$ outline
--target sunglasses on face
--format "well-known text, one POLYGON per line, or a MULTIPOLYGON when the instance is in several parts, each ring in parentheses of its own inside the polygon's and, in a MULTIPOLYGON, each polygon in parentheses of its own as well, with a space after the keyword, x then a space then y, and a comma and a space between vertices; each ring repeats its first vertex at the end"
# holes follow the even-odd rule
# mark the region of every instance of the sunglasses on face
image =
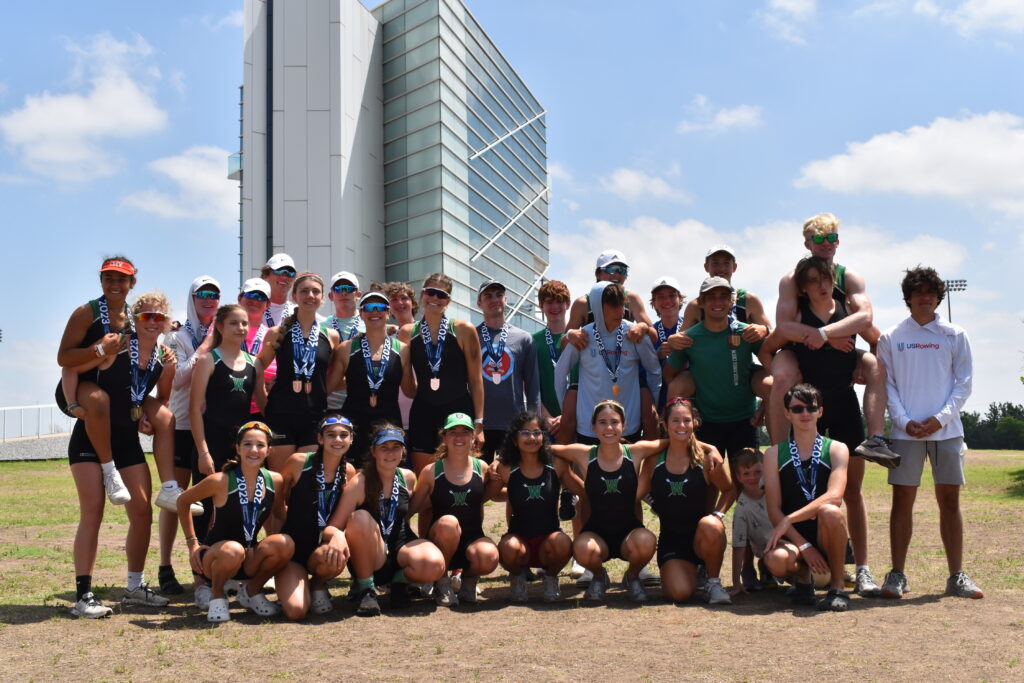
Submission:
POLYGON ((814 244, 823 244, 824 242, 835 243, 837 242, 839 237, 837 233, 829 233, 827 234, 817 234, 812 236, 812 240, 814 244))
POLYGON ((220 293, 216 291, 208 290, 201 290, 194 293, 195 298, 206 300, 220 300, 220 293))
POLYGON ((790 413, 797 414, 801 414, 805 412, 805 411, 812 414, 819 412, 819 406, 814 404, 808 405, 791 405, 788 409, 790 413))
POLYGON ((336 284, 332 286, 332 290, 336 293, 344 293, 346 294, 355 292, 357 289, 354 285, 348 284, 336 284))
POLYGON ((446 291, 441 289, 431 287, 427 287, 422 290, 424 294, 442 300, 447 300, 450 298, 450 294, 446 291))
POLYGON ((243 293, 244 298, 252 300, 259 302, 266 302, 270 299, 263 293, 258 291, 251 292, 247 292, 243 293))
POLYGON ((389 305, 382 303, 366 303, 361 308, 362 311, 370 313, 377 312, 385 312, 389 310, 389 305))
POLYGON ((535 430, 529 430, 523 429, 518 431, 518 435, 523 438, 544 438, 544 431, 539 429, 535 430))
POLYGON ((297 272, 291 268, 285 267, 283 268, 273 269, 271 272, 272 274, 280 276, 295 277, 297 272))
POLYGON ((167 320, 167 315, 163 313, 155 311, 146 311, 135 314, 135 319, 140 322, 163 322, 167 320))
POLYGON ((612 275, 628 275, 628 266, 615 264, 607 266, 603 269, 605 273, 612 275))

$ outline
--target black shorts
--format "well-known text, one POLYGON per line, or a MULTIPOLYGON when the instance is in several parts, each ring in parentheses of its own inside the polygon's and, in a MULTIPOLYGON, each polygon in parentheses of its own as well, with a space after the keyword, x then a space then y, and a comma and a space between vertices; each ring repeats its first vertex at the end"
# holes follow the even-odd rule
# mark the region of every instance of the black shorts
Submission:
POLYGON ((176 429, 174 433, 174 446, 173 459, 175 468, 191 470, 197 454, 196 453, 195 445, 191 430, 186 430, 176 429))
MULTIPOLYGON (((136 422, 129 422, 113 421, 111 425, 111 449, 115 466, 119 469, 145 463, 146 459, 139 440, 136 422)), ((71 465, 87 462, 99 463, 98 457, 85 431, 84 421, 78 419, 74 426, 68 446, 68 460, 71 465)))
POLYGON ((823 392, 823 406, 825 410, 820 414, 817 425, 819 433, 848 446, 851 456, 857 446, 865 439, 865 431, 858 399, 852 386, 836 391, 823 392))
POLYGON ((402 547, 417 538, 413 533, 402 538, 400 542, 389 548, 384 565, 379 569, 374 572, 374 581, 375 585, 380 586, 391 584, 393 577, 403 568, 399 565, 398 558, 398 553, 402 547))
POLYGON ((317 444, 318 425, 322 415, 311 413, 301 413, 279 412, 268 409, 266 413, 266 422, 274 433, 273 446, 301 446, 317 444))
POLYGON ((628 535, 634 530, 644 526, 638 519, 631 519, 626 523, 607 528, 600 528, 593 526, 588 521, 584 526, 581 533, 592 533, 601 538, 606 544, 609 550, 609 559, 615 558, 624 559, 622 552, 622 545, 628 535))
POLYGON ((466 554, 469 545, 478 540, 486 536, 480 527, 475 529, 463 529, 458 545, 447 567, 448 570, 460 569, 464 569, 468 568, 469 564, 466 554))
POLYGON ((504 430, 488 430, 484 430, 485 441, 481 455, 481 459, 489 464, 493 461, 504 442, 506 433, 504 430))
MULTIPOLYGON (((596 437, 584 435, 577 432, 576 435, 576 443, 587 445, 600 445, 600 440, 596 437)), ((627 443, 632 444, 640 440, 642 430, 638 430, 637 432, 628 435, 624 435, 623 438, 627 443)))
POLYGON ((694 548, 694 541, 696 533, 696 525, 688 528, 659 535, 657 549, 657 559, 659 566, 670 560, 684 560, 696 565, 702 563, 694 548))
POLYGON ((447 403, 435 405, 427 403, 425 399, 418 398, 413 401, 410 411, 409 428, 406 438, 407 450, 411 452, 434 453, 438 446, 438 434, 448 416, 453 413, 460 412, 473 416, 474 410, 471 396, 467 394, 447 403))
MULTIPOLYGON (((239 581, 246 581, 251 578, 244 572, 244 558, 243 562, 236 573, 231 579, 239 581)), ((199 562, 201 566, 205 553, 211 548, 208 547, 199 549, 199 562)), ((210 578, 204 575, 200 574, 207 584, 211 584, 212 582, 210 578)), ((256 548, 254 544, 253 548, 256 548)))
POLYGON ((757 430, 748 419, 733 422, 715 422, 705 421, 696 429, 696 435, 699 440, 713 445, 723 457, 734 459, 743 448, 758 448, 757 430))
POLYGON ((798 533, 808 542, 824 556, 827 562, 827 556, 821 550, 818 541, 818 524, 817 519, 811 519, 793 524, 794 530, 798 533))

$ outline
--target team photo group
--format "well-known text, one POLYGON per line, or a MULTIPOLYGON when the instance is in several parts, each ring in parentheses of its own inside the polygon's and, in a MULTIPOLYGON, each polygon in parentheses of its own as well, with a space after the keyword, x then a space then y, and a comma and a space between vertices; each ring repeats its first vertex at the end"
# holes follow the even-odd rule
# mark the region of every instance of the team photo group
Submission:
POLYGON ((513 326, 504 283, 486 278, 476 290, 481 325, 448 317, 454 282, 442 272, 428 275, 416 289, 403 282, 364 283, 354 273, 314 274, 280 252, 238 291, 205 274, 191 281, 185 313, 172 312, 167 297, 144 281, 144 270, 122 254, 105 259, 98 272, 102 295, 72 311, 59 346, 57 403, 76 420, 67 453, 81 511, 73 548, 77 617, 98 618, 113 612, 93 594, 92 581, 105 505, 124 505, 127 513, 125 606, 164 607, 189 588, 209 622, 229 621, 232 602, 259 615, 294 620, 338 610, 371 617, 427 599, 444 608, 480 602, 479 579, 503 569, 509 588, 489 600, 560 602, 565 580, 585 588, 581 600, 601 604, 612 589, 641 604, 654 584, 667 601, 726 605, 768 587, 813 610, 846 611, 852 599, 899 598, 909 591, 907 559, 915 498, 929 460, 949 573, 945 593, 970 599, 984 596, 962 567, 963 525, 959 499, 966 455, 960 411, 971 391, 972 359, 967 333, 938 315, 946 284, 931 267, 908 264, 900 286, 908 314, 904 320, 876 321, 862 276, 836 261, 840 221, 826 212, 807 219, 799 236, 809 253, 780 273, 777 308, 770 317, 758 295, 736 285, 737 256, 728 244, 703 245, 705 280, 682 285, 670 274, 634 272, 625 252, 612 248, 597 256, 590 291, 573 293, 559 280, 545 280, 531 295, 546 324, 533 334, 513 326), (875 579, 868 562, 869 524, 861 486, 868 461, 886 468, 891 491, 889 571, 875 579), (157 515, 158 588, 145 581, 155 506, 157 515), (487 501, 503 504, 502 534, 484 532, 487 501), (158 484, 154 485, 139 434, 150 435, 158 484), (333 578, 351 577, 348 600, 327 590, 333 578), (186 546, 190 567, 172 566, 178 543, 186 546), (627 565, 623 575, 611 577, 605 564, 618 557, 627 565), (727 547, 731 546, 731 577, 721 577, 727 547), (773 446, 758 447, 762 425, 773 446))

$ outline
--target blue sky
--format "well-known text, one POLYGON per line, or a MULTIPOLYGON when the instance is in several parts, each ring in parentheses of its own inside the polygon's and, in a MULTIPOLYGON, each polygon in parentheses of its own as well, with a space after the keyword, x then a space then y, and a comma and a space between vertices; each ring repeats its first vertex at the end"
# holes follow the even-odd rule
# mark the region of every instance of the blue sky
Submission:
MULTIPOLYGON (((547 109, 551 196, 552 276, 581 292, 592 277, 592 257, 607 247, 623 248, 632 264, 630 287, 644 291, 658 275, 675 274, 689 294, 699 285, 703 252, 712 243, 729 241, 740 254, 736 283, 761 294, 773 311, 777 279, 802 255, 800 223, 815 212, 832 211, 844 221, 837 260, 865 274, 880 327, 890 327, 906 315, 897 289, 902 269, 921 263, 935 266, 944 277, 968 279, 968 292, 953 295, 953 319, 967 328, 974 344, 976 378, 969 408, 979 410, 992 401, 1021 401, 1022 297, 1006 294, 1024 253, 1020 222, 1024 214, 1024 4, 1011 0, 960 0, 691 2, 467 1, 468 6, 547 109)), ((189 281, 205 272, 233 285, 237 277, 237 186, 224 178, 227 154, 237 148, 237 98, 242 56, 241 2, 130 3, 111 1, 51 7, 23 2, 0 28, 0 187, 6 259, 0 308, 0 406, 50 401, 57 375, 54 350, 73 306, 98 294, 95 266, 106 253, 127 252, 140 266, 140 290, 163 289, 181 314, 189 281)))

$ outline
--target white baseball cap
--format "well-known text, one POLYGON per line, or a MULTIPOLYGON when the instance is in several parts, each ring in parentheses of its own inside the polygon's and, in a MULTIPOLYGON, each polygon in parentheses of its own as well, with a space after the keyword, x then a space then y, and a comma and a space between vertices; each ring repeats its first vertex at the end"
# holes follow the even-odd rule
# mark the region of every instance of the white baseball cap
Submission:
POLYGON ((669 287, 673 289, 678 293, 683 293, 676 278, 669 276, 662 276, 655 281, 651 288, 652 293, 662 287, 669 287))
POLYGON ((203 287, 213 287, 219 292, 222 290, 218 281, 212 277, 207 275, 197 277, 193 282, 191 289, 191 294, 194 295, 197 291, 203 287))
POLYGON ((251 292, 261 292, 269 298, 271 295, 271 289, 269 283, 262 278, 250 278, 245 281, 241 289, 241 293, 243 294, 251 292))
POLYGON ((601 269, 613 263, 618 263, 628 267, 628 264, 624 255, 621 251, 615 250, 605 250, 597 257, 596 268, 601 269))
POLYGON ((287 253, 278 253, 269 258, 265 265, 272 270, 288 267, 297 270, 294 260, 287 253))
POLYGON ((360 289, 359 282, 356 276, 352 273, 348 271, 340 271, 332 277, 331 282, 332 287, 340 281, 344 280, 355 286, 358 291, 360 289))
POLYGON ((722 243, 713 246, 706 252, 705 261, 716 253, 723 252, 729 254, 733 259, 735 261, 737 257, 735 251, 727 244, 722 243))

